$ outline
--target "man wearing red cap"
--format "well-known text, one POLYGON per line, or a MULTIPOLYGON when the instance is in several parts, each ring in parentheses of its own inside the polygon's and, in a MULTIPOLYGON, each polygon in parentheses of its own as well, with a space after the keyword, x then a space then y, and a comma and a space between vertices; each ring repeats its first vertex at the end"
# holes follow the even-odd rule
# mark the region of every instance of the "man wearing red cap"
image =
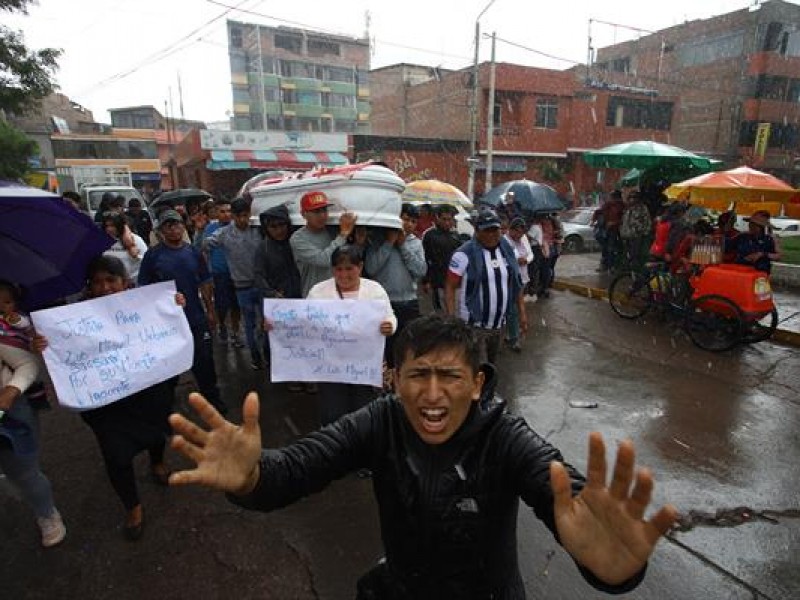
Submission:
POLYGON ((357 216, 349 212, 343 212, 339 218, 339 234, 333 238, 327 227, 329 200, 323 191, 309 191, 301 197, 301 213, 307 223, 293 234, 289 241, 302 281, 302 293, 305 298, 312 286, 331 277, 331 256, 336 249, 346 243, 347 238, 353 231, 357 216))

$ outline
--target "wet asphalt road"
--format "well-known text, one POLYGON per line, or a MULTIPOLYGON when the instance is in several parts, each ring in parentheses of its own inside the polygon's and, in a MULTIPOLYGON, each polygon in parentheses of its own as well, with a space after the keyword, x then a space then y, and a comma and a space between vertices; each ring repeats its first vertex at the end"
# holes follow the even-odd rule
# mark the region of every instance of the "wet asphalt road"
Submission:
MULTIPOLYGON (((770 521, 754 519, 726 528, 699 526, 660 543, 643 584, 628 598, 748 598, 785 599, 800 598, 800 351, 767 343, 716 356, 696 349, 683 334, 659 322, 629 323, 615 316, 606 303, 556 291, 550 299, 529 305, 530 331, 521 354, 502 353, 499 392, 543 435, 560 448, 568 460, 584 471, 587 433, 601 430, 610 446, 628 436, 635 442, 641 463, 652 468, 656 476, 654 503, 673 502, 682 513, 746 507, 755 511, 772 510, 770 521), (569 400, 597 401, 598 408, 570 408, 569 400)), ((44 416, 45 464, 70 533, 63 547, 47 551, 37 548, 36 531, 28 512, 0 483, 0 570, 4 598, 283 598, 352 598, 356 578, 382 555, 370 482, 350 476, 321 493, 282 511, 266 515, 245 512, 226 502, 220 494, 198 489, 160 489, 148 480, 145 460, 137 464, 147 521, 145 537, 135 545, 122 540, 118 528, 123 513, 109 488, 93 436, 76 416, 57 409, 44 416)), ((263 374, 247 370, 246 352, 219 347, 218 360, 225 398, 238 401, 251 386, 262 392, 262 424, 267 445, 281 445, 315 426, 315 405, 311 395, 290 395, 280 386, 266 385, 263 374)), ((519 557, 530 598, 566 599, 603 597, 584 584, 572 563, 528 510, 520 511, 519 557)), ((172 453, 167 460, 176 467, 186 463, 172 453)))

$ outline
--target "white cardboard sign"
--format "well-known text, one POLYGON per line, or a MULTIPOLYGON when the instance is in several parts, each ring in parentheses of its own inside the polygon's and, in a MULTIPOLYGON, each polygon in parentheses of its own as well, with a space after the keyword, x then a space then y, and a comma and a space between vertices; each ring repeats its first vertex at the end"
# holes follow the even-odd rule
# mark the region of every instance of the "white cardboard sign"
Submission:
POLYGON ((271 357, 271 378, 273 382, 295 381, 318 382, 336 382, 382 386, 382 367, 385 338, 380 332, 380 324, 386 317, 386 305, 377 300, 336 300, 264 299, 264 317, 274 325, 269 334, 271 357))
POLYGON ((188 370, 193 362, 193 337, 183 310, 175 301, 176 289, 173 281, 150 285, 61 307, 34 312, 31 316, 37 331, 48 339, 48 346, 43 355, 62 407, 83 411, 106 405, 188 370))

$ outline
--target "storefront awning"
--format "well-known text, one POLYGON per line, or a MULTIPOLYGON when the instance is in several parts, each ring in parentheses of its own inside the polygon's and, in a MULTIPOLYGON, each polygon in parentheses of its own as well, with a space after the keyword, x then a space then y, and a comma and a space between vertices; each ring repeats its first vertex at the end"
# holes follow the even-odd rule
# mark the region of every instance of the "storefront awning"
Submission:
POLYGON ((249 150, 211 150, 211 159, 206 161, 207 168, 211 170, 264 169, 308 169, 318 166, 330 167, 347 164, 348 160, 343 154, 335 152, 301 152, 279 151, 249 150))

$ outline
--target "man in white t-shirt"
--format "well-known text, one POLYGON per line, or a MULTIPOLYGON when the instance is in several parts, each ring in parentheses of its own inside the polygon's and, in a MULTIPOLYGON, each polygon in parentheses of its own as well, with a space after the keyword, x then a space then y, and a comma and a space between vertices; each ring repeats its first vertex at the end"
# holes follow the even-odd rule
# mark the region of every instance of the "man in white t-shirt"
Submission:
POLYGON ((474 238, 457 249, 452 256, 445 285, 446 314, 457 316, 471 325, 480 339, 481 360, 494 363, 498 352, 502 333, 509 307, 514 303, 518 307, 520 332, 524 333, 527 329, 527 317, 523 300, 521 277, 513 248, 506 239, 502 237, 498 215, 493 209, 482 208, 473 222, 475 230, 474 238))

